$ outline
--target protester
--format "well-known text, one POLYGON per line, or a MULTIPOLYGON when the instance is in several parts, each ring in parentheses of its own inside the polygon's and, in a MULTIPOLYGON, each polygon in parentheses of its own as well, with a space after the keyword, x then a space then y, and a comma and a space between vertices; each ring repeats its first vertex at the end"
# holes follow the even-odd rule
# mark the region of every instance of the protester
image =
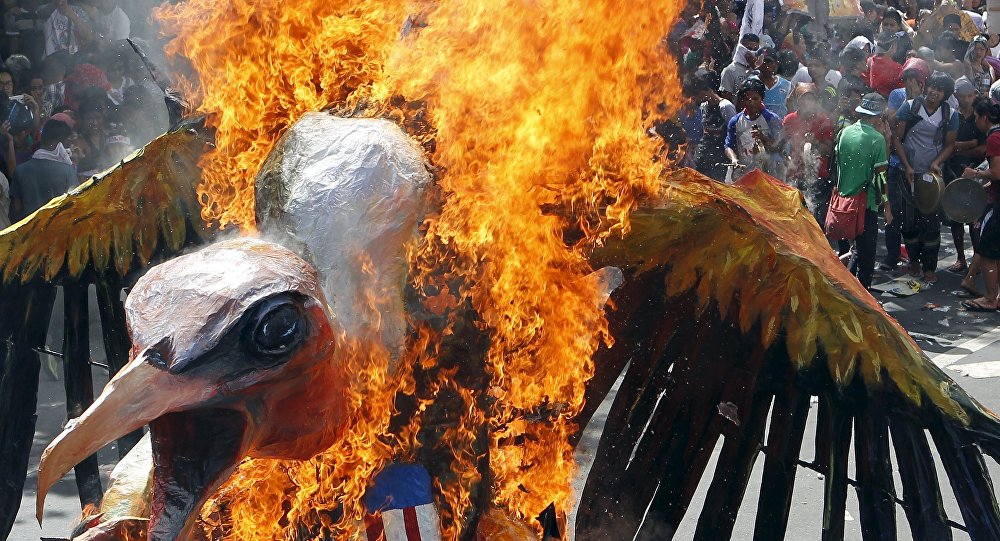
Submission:
POLYGON ((888 35, 896 35, 901 32, 905 33, 904 23, 901 14, 894 8, 889 8, 884 13, 881 20, 880 33, 888 35))
POLYGON ((77 121, 76 129, 79 135, 77 143, 79 148, 82 153, 77 162, 78 174, 81 179, 85 179, 99 172, 101 168, 101 159, 107 136, 107 105, 104 98, 100 94, 92 93, 90 97, 81 103, 76 115, 77 121))
POLYGON ((11 196, 10 217, 12 222, 17 221, 32 213, 53 198, 65 193, 79 183, 72 162, 68 148, 69 142, 73 134, 72 129, 64 122, 49 119, 43 127, 42 131, 41 148, 34 153, 30 159, 16 168, 11 183, 10 192, 11 196))
POLYGON ((871 56, 873 53, 873 43, 869 38, 863 35, 855 35, 850 41, 846 43, 844 50, 858 50, 862 52, 866 58, 871 56))
POLYGON ((871 289, 876 251, 878 229, 877 214, 881 204, 885 205, 885 218, 888 223, 893 222, 893 214, 884 186, 885 173, 888 163, 886 152, 886 142, 879 127, 886 105, 885 98, 877 93, 868 93, 856 110, 861 119, 842 130, 837 143, 837 192, 844 197, 856 196, 864 191, 866 200, 863 233, 852 243, 849 269, 865 288, 871 289))
POLYGON ((863 14, 863 19, 869 23, 875 25, 879 24, 886 9, 884 5, 877 4, 869 0, 863 0, 859 3, 863 14))
POLYGON ((714 91, 710 75, 706 73, 702 75, 691 75, 684 81, 683 90, 685 97, 698 104, 702 116, 703 134, 694 157, 694 166, 697 171, 720 182, 726 179, 728 159, 725 152, 727 130, 729 122, 737 113, 735 106, 728 100, 721 97, 714 91))
POLYGON ((841 78, 841 74, 832 68, 829 52, 827 48, 822 46, 817 46, 810 51, 809 56, 804 66, 799 69, 791 80, 793 87, 800 83, 812 83, 816 84, 819 91, 824 92, 827 87, 831 87, 835 88, 841 78))
POLYGON ((759 46, 759 37, 754 34, 747 34, 742 37, 733 54, 733 61, 722 70, 719 95, 728 100, 733 100, 738 90, 756 65, 756 52, 759 46))
POLYGON ((93 17, 96 30, 106 39, 113 41, 128 39, 130 36, 131 22, 126 14, 117 4, 114 0, 93 0, 93 4, 96 9, 93 17))
POLYGON ((950 108, 946 101, 953 93, 954 83, 949 76, 939 73, 929 78, 925 85, 924 95, 904 103, 896 113, 896 126, 893 136, 893 143, 898 152, 904 175, 902 206, 899 212, 904 243, 910 258, 909 274, 917 278, 922 274, 924 282, 933 283, 937 282, 936 270, 941 239, 940 220, 936 211, 926 215, 905 199, 915 193, 915 181, 924 182, 923 175, 928 173, 941 174, 943 165, 951 156, 959 123, 958 113, 950 108))
POLYGON ((107 92, 108 99, 116 106, 120 105, 123 101, 125 92, 130 86, 135 86, 135 82, 127 76, 126 62, 124 54, 119 53, 111 55, 105 62, 105 72, 110 88, 107 92))
POLYGON ((766 108, 782 118, 788 113, 787 102, 792 87, 790 82, 776 73, 778 65, 777 52, 773 49, 764 49, 759 52, 758 62, 759 78, 766 86, 764 103, 766 108))
MULTIPOLYGON (((889 172, 888 189, 890 202, 893 208, 897 210, 897 220, 886 226, 885 235, 886 257, 878 267, 882 270, 894 270, 904 260, 902 253, 903 238, 901 228, 901 212, 903 208, 903 186, 905 181, 902 163, 899 156, 899 149, 893 146, 889 158, 889 172)), ((896 112, 906 101, 915 99, 922 96, 925 82, 931 75, 930 69, 924 60, 917 58, 910 58, 904 65, 902 78, 903 86, 892 91, 889 95, 887 113, 889 125, 896 126, 896 112)), ((889 141, 893 140, 890 132, 889 141)))
POLYGON ((1000 105, 985 99, 980 99, 973 105, 978 130, 988 133, 986 154, 990 167, 985 171, 967 168, 962 176, 988 181, 992 204, 981 222, 979 244, 967 277, 962 281, 962 287, 974 294, 978 293, 975 287, 973 269, 977 270, 982 277, 985 286, 984 294, 961 303, 966 310, 977 312, 994 312, 999 308, 1000 284, 997 277, 1000 270, 1000 220, 997 216, 998 202, 1000 198, 998 191, 1000 184, 1000 105))
POLYGON ((942 26, 941 30, 944 32, 948 32, 956 35, 961 32, 962 20, 960 16, 956 13, 951 13, 944 16, 942 20, 942 26))
POLYGON ((923 58, 932 70, 943 72, 956 79, 964 76, 966 68, 964 62, 956 57, 955 50, 960 46, 960 42, 955 34, 951 32, 944 32, 935 39, 934 44, 933 55, 927 55, 923 58))
POLYGON ((869 57, 863 49, 851 48, 845 48, 841 53, 839 58, 840 66, 839 74, 843 76, 852 75, 863 79, 867 71, 867 61, 869 57))
POLYGON ((767 173, 774 172, 776 167, 773 154, 779 151, 782 139, 781 119, 764 107, 763 101, 765 89, 764 85, 758 78, 752 77, 747 79, 738 91, 737 97, 743 109, 728 122, 725 151, 730 163, 738 164, 739 173, 734 173, 734 178, 741 177, 751 170, 760 169, 767 173))
POLYGON ((856 109, 860 104, 861 100, 867 89, 860 77, 852 76, 845 76, 838 85, 837 89, 838 103, 836 131, 839 135, 840 130, 858 120, 856 109))
POLYGON ((994 81, 991 68, 985 59, 989 51, 988 43, 986 38, 982 36, 976 36, 971 42, 967 50, 965 57, 965 75, 976 87, 978 92, 985 94, 988 93, 991 86, 994 81))
MULTIPOLYGON (((966 168, 978 166, 986 156, 986 133, 977 128, 973 105, 978 96, 975 86, 964 77, 957 80, 955 84, 955 93, 959 106, 959 127, 956 135, 955 150, 945 169, 944 179, 946 184, 963 175, 966 168)), ((946 270, 963 274, 968 270, 968 266, 965 252, 964 233, 965 224, 949 221, 953 240, 957 255, 957 261, 946 270)), ((978 241, 978 232, 970 223, 970 235, 974 248, 978 241)))
POLYGON ((864 82, 872 89, 887 98, 892 90, 901 87, 901 75, 904 67, 896 61, 895 57, 899 50, 903 32, 897 32, 893 34, 884 34, 876 41, 875 50, 875 55, 868 60, 868 72, 864 82))
POLYGON ((832 154, 834 143, 834 134, 833 123, 822 109, 820 99, 816 85, 805 83, 797 85, 793 93, 797 109, 785 117, 783 123, 783 133, 789 145, 789 159, 786 177, 789 184, 797 188, 803 193, 808 207, 821 225, 824 221, 832 187, 829 177, 829 159, 832 154))

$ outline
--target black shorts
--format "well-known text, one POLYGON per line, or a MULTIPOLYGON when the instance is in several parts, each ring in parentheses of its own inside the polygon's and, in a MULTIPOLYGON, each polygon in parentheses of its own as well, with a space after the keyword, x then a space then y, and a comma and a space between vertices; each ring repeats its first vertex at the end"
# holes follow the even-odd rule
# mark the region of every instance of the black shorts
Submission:
POLYGON ((997 207, 993 207, 983 219, 981 227, 981 236, 977 248, 976 253, 985 258, 996 260, 1000 260, 1000 212, 997 212, 997 207))

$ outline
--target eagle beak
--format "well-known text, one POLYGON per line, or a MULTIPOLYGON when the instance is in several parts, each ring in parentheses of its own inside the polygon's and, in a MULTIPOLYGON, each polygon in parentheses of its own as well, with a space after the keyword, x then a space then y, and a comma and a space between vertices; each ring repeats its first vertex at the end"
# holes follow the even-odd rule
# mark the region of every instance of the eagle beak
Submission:
POLYGON ((217 393, 215 385, 184 374, 173 374, 159 366, 156 351, 149 347, 138 355, 113 378, 93 405, 80 417, 71 421, 62 432, 43 452, 39 468, 36 518, 41 525, 45 497, 53 485, 72 467, 110 442, 149 423, 152 439, 154 470, 149 541, 185 539, 201 506, 215 488, 227 478, 246 451, 248 422, 245 413, 232 409, 212 408, 211 404, 217 393))

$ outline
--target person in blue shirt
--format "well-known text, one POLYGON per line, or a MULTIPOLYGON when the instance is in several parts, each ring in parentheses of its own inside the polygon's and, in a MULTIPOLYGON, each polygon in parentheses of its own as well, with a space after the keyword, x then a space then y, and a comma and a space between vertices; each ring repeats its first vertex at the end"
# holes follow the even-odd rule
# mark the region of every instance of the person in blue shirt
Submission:
POLYGON ((778 64, 777 52, 773 49, 762 49, 758 55, 758 63, 759 77, 765 86, 764 104, 766 109, 772 112, 780 118, 784 118, 788 113, 786 101, 792 89, 790 81, 777 74, 778 64))

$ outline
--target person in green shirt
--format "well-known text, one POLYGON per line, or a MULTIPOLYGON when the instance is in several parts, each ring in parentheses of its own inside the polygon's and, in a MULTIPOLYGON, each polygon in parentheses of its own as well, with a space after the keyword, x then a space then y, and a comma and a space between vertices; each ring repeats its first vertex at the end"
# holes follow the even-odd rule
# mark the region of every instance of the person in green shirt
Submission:
POLYGON ((875 262, 878 230, 877 217, 880 205, 884 203, 886 222, 892 223, 892 215, 885 189, 885 174, 888 164, 886 140, 884 135, 883 114, 887 105, 884 97, 877 93, 866 94, 855 111, 859 116, 859 120, 841 130, 836 147, 837 165, 837 189, 841 196, 850 197, 867 190, 867 201, 863 234, 852 242, 849 268, 863 286, 870 289, 875 262))

